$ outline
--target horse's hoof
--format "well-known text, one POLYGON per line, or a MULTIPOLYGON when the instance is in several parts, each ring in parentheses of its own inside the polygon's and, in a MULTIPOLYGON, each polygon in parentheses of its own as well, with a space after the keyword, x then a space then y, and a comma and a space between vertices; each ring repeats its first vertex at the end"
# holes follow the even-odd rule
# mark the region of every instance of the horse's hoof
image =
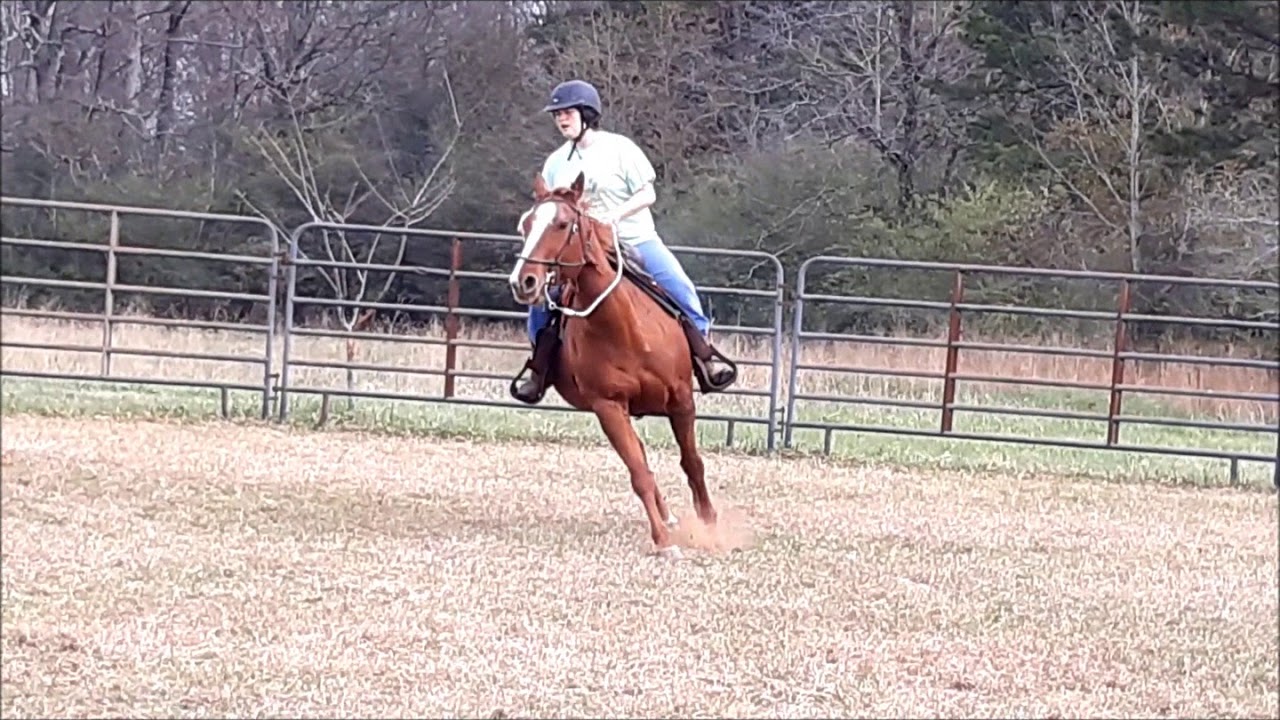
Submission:
POLYGON ((679 547, 675 545, 671 545, 664 548, 659 549, 654 553, 659 557, 668 560, 675 561, 683 560, 683 553, 679 547))

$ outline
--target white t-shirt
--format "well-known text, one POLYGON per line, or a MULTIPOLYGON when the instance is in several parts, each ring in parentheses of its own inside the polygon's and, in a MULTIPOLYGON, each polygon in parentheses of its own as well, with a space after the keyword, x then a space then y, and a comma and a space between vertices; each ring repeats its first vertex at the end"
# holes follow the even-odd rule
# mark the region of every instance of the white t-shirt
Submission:
MULTIPOLYGON (((543 180, 552 188, 569 187, 581 171, 585 176, 583 196, 589 203, 589 210, 594 215, 617 208, 645 185, 654 181, 656 177, 655 171, 642 149, 626 136, 596 129, 590 147, 573 149, 573 158, 568 157, 573 143, 568 140, 547 157, 542 170, 543 180)), ((650 208, 645 208, 618 222, 618 233, 622 240, 632 245, 659 239, 650 208)))

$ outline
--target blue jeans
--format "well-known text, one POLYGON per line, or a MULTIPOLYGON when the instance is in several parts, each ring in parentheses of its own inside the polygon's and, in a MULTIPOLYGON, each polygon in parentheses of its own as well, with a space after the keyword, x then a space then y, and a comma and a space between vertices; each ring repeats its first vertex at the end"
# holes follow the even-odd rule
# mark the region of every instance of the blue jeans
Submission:
MULTIPOLYGON (((644 263, 645 268, 689 317, 702 335, 706 337, 710 328, 710 321, 705 315, 693 284, 676 258, 661 240, 651 240, 633 246, 644 263)), ((530 341, 533 342, 538 331, 546 325, 550 317, 550 311, 544 306, 530 306, 527 325, 530 341)), ((558 292, 552 290, 553 297, 558 297, 558 292)))

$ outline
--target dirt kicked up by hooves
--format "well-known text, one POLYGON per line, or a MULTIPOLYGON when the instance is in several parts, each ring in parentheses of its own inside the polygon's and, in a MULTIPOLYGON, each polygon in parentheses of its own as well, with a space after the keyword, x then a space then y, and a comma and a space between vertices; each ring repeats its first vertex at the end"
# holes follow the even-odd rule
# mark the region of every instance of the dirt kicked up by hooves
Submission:
POLYGON ((680 560, 685 558, 684 550, 700 551, 714 555, 722 555, 749 549, 754 543, 754 534, 748 524, 745 515, 737 509, 720 509, 714 524, 706 524, 691 510, 677 514, 674 524, 669 522, 672 545, 654 553, 671 560, 680 560))

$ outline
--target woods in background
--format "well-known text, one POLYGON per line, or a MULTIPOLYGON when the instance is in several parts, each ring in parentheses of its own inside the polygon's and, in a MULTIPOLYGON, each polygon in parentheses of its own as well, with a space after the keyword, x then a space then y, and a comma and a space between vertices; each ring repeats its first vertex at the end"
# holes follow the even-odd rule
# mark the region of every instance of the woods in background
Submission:
MULTIPOLYGON (((792 279, 801 259, 819 253, 1276 280, 1280 155, 1280 19, 1274 2, 568 2, 248 2, 19 0, 2 4, 3 194, 258 215, 285 229, 313 220, 510 233, 530 198, 531 177, 560 139, 540 110, 552 85, 574 76, 595 82, 605 97, 604 127, 629 134, 645 147, 659 174, 659 227, 671 244, 760 249, 779 255, 792 279)), ((263 234, 228 225, 129 221, 126 243, 220 251, 262 250, 263 234)), ((315 232, 307 252, 393 263, 448 265, 448 243, 403 242, 397 237, 315 232)), ((120 282, 263 291, 265 279, 202 263, 136 257, 120 267, 120 282)), ((1192 293, 1152 286, 1136 300, 1149 313, 1229 312, 1240 318, 1274 319, 1276 298, 1240 293, 1192 293)), ((308 278, 319 289, 391 300, 442 303, 443 286, 413 273, 353 278, 333 272, 308 278)), ((4 247, 5 275, 102 280, 102 258, 95 254, 4 247)), ((106 218, 4 208, 5 234, 106 242, 106 218)), ((1065 299, 1061 287, 996 284, 975 290, 994 301, 1112 309, 1113 298, 1082 287, 1065 299)), ((887 292, 896 279, 834 272, 817 289, 839 292, 887 292)), ((890 318, 845 309, 821 315, 832 328, 890 323, 890 318)), ((468 269, 506 269, 509 256, 498 247, 468 250, 468 269)), ((496 283, 468 302, 510 309, 505 289, 496 283)), ((704 282, 723 285, 726 268, 690 266, 704 282)), ((153 306, 155 312, 209 313, 212 307, 153 306)), ((55 298, 45 289, 21 300, 40 303, 55 298)), ((81 297, 68 291, 55 299, 74 306, 81 297)))

